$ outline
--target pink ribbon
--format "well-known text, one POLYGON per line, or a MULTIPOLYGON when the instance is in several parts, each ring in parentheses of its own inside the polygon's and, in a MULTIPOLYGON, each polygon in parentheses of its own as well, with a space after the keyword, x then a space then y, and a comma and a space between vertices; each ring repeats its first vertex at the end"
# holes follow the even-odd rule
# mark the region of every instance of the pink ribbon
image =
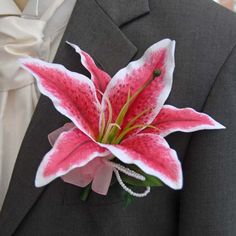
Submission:
MULTIPOLYGON (((76 168, 72 170, 68 173, 65 175, 60 177, 64 180, 63 181, 80 187, 84 187, 91 183, 92 181, 92 190, 97 193, 103 195, 107 195, 107 194, 110 184, 112 177, 114 167, 107 165, 105 160, 109 160, 109 156, 107 157, 98 157, 89 162, 88 164, 82 167, 76 168)), ((64 126, 52 132, 48 135, 48 139, 51 145, 53 146, 55 142, 61 133, 65 131, 69 131, 71 129, 75 127, 73 123, 66 123, 64 126)))

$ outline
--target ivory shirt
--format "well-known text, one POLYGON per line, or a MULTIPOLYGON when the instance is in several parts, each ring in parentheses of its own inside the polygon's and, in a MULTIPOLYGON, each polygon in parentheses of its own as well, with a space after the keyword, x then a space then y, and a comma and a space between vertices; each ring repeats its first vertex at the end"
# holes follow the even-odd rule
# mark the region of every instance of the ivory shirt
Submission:
POLYGON ((0 209, 1 209, 8 187, 16 158, 22 141, 30 121, 39 97, 39 93, 35 84, 34 78, 20 67, 18 59, 29 56, 39 58, 48 61, 52 61, 55 55, 72 11, 76 0, 43 0, 39 1, 33 0, 29 0, 22 12, 13 0, 0 0, 0 93, 0 209))

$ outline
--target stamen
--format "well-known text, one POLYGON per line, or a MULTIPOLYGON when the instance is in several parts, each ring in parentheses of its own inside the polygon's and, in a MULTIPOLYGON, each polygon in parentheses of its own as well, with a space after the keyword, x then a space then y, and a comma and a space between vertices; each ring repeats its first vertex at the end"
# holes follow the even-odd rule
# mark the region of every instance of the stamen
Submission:
POLYGON ((110 123, 110 124, 113 128, 114 126, 118 128, 120 131, 121 129, 121 128, 118 124, 114 123, 110 123))
POLYGON ((145 127, 146 129, 147 125, 143 125, 141 124, 139 125, 135 125, 129 128, 123 130, 123 132, 121 132, 119 136, 114 140, 113 140, 112 144, 119 144, 123 138, 124 138, 126 134, 135 129, 139 128, 143 128, 145 127))
POLYGON ((114 125, 111 124, 113 123, 110 123, 107 128, 105 133, 102 139, 101 143, 109 143, 107 142, 111 131, 114 126, 114 125))
MULTIPOLYGON (((129 89, 126 103, 124 105, 121 109, 119 113, 115 122, 117 124, 118 124, 120 127, 126 114, 128 110, 130 103, 130 89, 129 89)), ((110 133, 110 139, 113 139, 116 135, 118 131, 119 130, 115 127, 114 126, 110 133)))
POLYGON ((101 118, 99 126, 99 132, 98 141, 100 142, 102 138, 105 128, 105 124, 106 126, 105 121, 105 115, 104 111, 101 111, 101 116, 100 120, 101 118))
POLYGON ((110 135, 110 133, 113 131, 111 131, 113 128, 114 127, 118 128, 120 131, 121 128, 118 124, 114 123, 110 123, 108 127, 104 136, 103 137, 101 142, 104 143, 108 143, 110 135))
MULTIPOLYGON (((113 111, 112 108, 111 103, 108 97, 105 97, 105 99, 108 105, 108 110, 109 114, 107 124, 105 130, 104 129, 101 135, 100 133, 100 140, 98 141, 103 140, 100 142, 104 142, 102 143, 106 142, 109 135, 110 131, 113 126, 110 125, 112 120, 113 111), (105 135, 104 133, 105 131, 105 135)), ((105 113, 104 115, 104 120, 105 118, 105 113)))
POLYGON ((145 110, 141 112, 129 121, 124 129, 126 129, 130 127, 133 123, 143 115, 148 112, 152 110, 152 108, 149 108, 145 109, 145 110))
POLYGON ((152 125, 147 125, 146 128, 150 128, 158 130, 161 130, 157 127, 152 125))
MULTIPOLYGON (((130 106, 134 101, 139 94, 157 77, 161 75, 161 70, 156 68, 153 72, 152 76, 145 82, 143 86, 141 86, 131 97, 131 92, 129 88, 128 93, 127 99, 125 103, 121 109, 118 115, 114 124, 117 124, 112 126, 111 127, 112 115, 112 107, 110 102, 108 98, 106 96, 105 98, 107 102, 108 106, 109 116, 108 121, 105 128, 102 126, 101 132, 99 132, 99 142, 101 139, 103 143, 114 143, 114 138, 115 138, 126 115, 130 106)), ((126 130, 139 118, 148 111, 152 108, 148 108, 136 116, 126 125, 125 130, 126 130)))
POLYGON ((139 128, 143 129, 150 128, 158 130, 160 129, 152 125, 145 125, 139 124, 141 125, 135 125, 129 128, 122 130, 124 131, 120 133, 118 137, 115 137, 117 138, 113 140, 112 144, 119 144, 126 135, 133 130, 139 128))

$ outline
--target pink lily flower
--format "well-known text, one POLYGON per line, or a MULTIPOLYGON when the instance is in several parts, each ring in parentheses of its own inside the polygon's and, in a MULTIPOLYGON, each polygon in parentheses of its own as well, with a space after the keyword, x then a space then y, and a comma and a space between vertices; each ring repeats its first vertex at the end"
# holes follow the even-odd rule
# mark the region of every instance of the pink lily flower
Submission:
POLYGON ((103 195, 107 193, 115 166, 110 164, 115 157, 125 164, 134 164, 147 174, 154 176, 173 189, 181 189, 183 184, 182 168, 175 151, 170 148, 164 137, 176 131, 189 132, 206 129, 219 129, 226 128, 206 114, 198 112, 191 108, 185 108, 179 109, 173 106, 164 104, 171 90, 175 63, 174 59, 175 41, 164 39, 148 48, 141 58, 128 64, 125 68, 119 70, 112 79, 108 74, 97 67, 91 57, 77 46, 69 43, 80 55, 82 64, 91 73, 91 79, 81 74, 69 71, 61 65, 44 62, 40 60, 31 58, 21 60, 22 67, 34 75, 41 93, 49 97, 58 111, 70 119, 74 123, 69 127, 59 130, 54 136, 52 143, 53 147, 44 157, 38 169, 35 182, 36 187, 44 186, 60 176, 66 182, 83 187, 92 182, 92 190, 103 195))

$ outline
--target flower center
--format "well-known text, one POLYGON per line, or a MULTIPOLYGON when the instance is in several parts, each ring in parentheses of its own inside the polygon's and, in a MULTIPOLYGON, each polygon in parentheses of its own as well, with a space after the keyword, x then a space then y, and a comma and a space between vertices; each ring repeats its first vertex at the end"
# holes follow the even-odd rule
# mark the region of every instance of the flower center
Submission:
POLYGON ((126 102, 125 103, 121 109, 114 123, 112 123, 112 117, 113 115, 112 106, 108 98, 105 98, 107 103, 108 109, 108 118, 106 123, 106 121, 104 112, 102 112, 101 117, 101 121, 99 133, 98 141, 102 143, 106 143, 119 144, 124 138, 127 134, 136 129, 141 128, 146 128, 148 127, 157 129, 157 128, 148 124, 135 124, 136 121, 142 116, 148 112, 149 112, 153 109, 151 108, 147 108, 134 117, 127 123, 125 127, 121 129, 121 126, 128 111, 130 107, 135 100, 138 96, 142 92, 158 77, 162 74, 160 69, 155 69, 149 79, 131 96, 131 92, 129 88, 126 102))

